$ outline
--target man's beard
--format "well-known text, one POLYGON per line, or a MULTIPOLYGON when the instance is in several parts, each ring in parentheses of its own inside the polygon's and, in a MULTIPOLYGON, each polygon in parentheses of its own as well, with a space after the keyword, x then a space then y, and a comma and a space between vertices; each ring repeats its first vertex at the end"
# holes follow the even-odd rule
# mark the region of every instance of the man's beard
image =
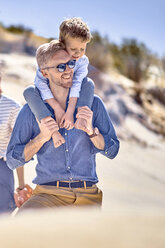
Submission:
POLYGON ((51 82, 56 85, 60 86, 67 89, 71 87, 72 85, 72 79, 69 79, 68 82, 64 81, 66 82, 62 82, 59 78, 59 81, 55 80, 54 77, 51 76, 51 82))

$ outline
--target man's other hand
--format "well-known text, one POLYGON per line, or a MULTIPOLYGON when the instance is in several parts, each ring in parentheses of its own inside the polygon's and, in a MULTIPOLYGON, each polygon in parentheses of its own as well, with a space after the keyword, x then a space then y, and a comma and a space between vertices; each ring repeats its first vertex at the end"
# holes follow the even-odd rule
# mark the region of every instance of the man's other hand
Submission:
POLYGON ((92 123, 93 113, 89 107, 85 106, 81 107, 79 107, 78 112, 76 116, 77 119, 81 118, 85 120, 86 122, 86 128, 81 128, 83 129, 79 128, 84 131, 89 135, 93 133, 93 128, 92 123))

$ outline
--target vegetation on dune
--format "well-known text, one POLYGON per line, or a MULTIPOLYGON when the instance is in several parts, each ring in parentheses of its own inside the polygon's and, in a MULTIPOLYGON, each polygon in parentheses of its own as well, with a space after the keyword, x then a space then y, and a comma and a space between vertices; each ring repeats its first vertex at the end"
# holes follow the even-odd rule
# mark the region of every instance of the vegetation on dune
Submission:
POLYGON ((113 43, 109 42, 107 37, 102 38, 98 32, 94 32, 92 41, 88 45, 87 50, 87 54, 89 58, 91 64, 101 70, 106 72, 110 68, 112 67, 125 76, 137 83, 141 82, 142 80, 146 80, 148 76, 148 68, 152 65, 158 66, 165 70, 165 58, 162 59, 162 61, 154 54, 150 51, 144 43, 139 42, 135 39, 123 39, 120 45, 113 43))
POLYGON ((7 26, 5 26, 1 23, 0 22, 0 26, 6 30, 12 33, 17 34, 30 33, 34 31, 30 28, 26 27, 25 26, 20 24, 21 25, 10 25, 6 27, 7 26))
MULTIPOLYGON (((109 41, 107 37, 103 37, 96 31, 92 33, 93 38, 87 47, 87 55, 91 64, 102 71, 107 72, 110 68, 114 68, 120 73, 132 80, 136 83, 146 80, 148 76, 148 69, 150 65, 154 65, 162 69, 163 73, 165 72, 165 57, 160 59, 150 51, 144 43, 140 42, 135 39, 123 39, 120 45, 118 45, 109 41)), ((11 51, 15 47, 22 49, 22 51, 30 55, 34 55, 37 48, 41 43, 52 41, 53 37, 48 38, 48 39, 41 37, 36 36, 31 28, 28 28, 22 25, 11 25, 6 27, 0 22, 0 27, 10 33, 14 35, 19 35, 24 38, 19 39, 20 45, 16 44, 14 46, 9 43, 7 49, 10 53, 11 51)), ((4 42, 0 40, 0 50, 2 53, 4 49, 1 48, 4 44, 4 42)))

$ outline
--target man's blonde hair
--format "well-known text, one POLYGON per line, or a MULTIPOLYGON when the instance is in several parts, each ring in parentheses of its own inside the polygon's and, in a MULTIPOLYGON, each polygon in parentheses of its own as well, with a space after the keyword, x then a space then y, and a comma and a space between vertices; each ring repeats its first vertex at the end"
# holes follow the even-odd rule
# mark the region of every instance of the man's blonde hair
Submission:
POLYGON ((90 32, 89 28, 85 22, 80 18, 78 17, 74 17, 76 18, 67 19, 61 23, 60 27, 60 31, 59 40, 65 43, 66 38, 70 37, 74 38, 78 38, 82 40, 84 42, 90 42, 92 36, 90 32))
POLYGON ((36 53, 36 57, 39 68, 42 69, 47 66, 49 60, 51 60, 55 54, 56 53, 61 50, 65 50, 65 45, 61 42, 58 40, 53 40, 49 43, 46 43, 42 45, 37 49, 36 53))

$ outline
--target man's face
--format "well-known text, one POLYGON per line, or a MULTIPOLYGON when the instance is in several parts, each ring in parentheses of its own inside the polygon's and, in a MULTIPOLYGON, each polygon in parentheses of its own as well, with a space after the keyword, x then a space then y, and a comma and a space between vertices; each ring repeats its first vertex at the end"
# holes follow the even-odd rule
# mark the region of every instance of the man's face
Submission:
POLYGON ((66 63, 70 60, 71 60, 71 58, 67 52, 63 50, 59 50, 49 62, 46 67, 55 67, 49 69, 43 70, 43 75, 48 78, 50 83, 50 88, 52 84, 54 84, 60 86, 64 88, 69 88, 72 86, 73 70, 68 67, 68 65, 66 65, 66 70, 63 72, 59 72, 57 68, 56 68, 59 64, 66 63))

